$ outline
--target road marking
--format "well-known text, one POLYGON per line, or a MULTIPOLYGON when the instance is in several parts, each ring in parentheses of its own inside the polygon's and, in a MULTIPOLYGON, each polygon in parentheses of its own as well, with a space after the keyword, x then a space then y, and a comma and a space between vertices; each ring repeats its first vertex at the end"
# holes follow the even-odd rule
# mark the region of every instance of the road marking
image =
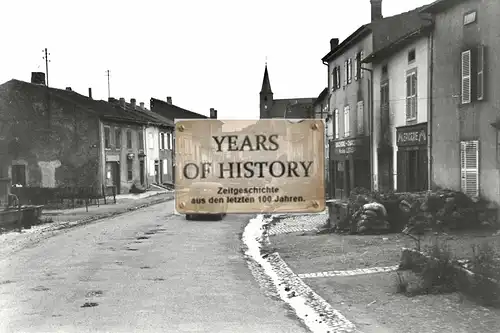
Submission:
POLYGON ((393 265, 395 266, 367 268, 351 270, 337 271, 330 271, 310 273, 296 274, 301 278, 329 277, 344 276, 349 276, 362 275, 378 273, 390 272, 398 270, 399 265, 393 265))

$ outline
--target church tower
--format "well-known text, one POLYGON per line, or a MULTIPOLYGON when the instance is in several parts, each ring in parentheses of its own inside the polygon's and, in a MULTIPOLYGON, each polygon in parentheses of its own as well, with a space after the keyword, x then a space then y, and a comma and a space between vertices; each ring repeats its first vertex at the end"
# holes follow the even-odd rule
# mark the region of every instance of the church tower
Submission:
POLYGON ((267 63, 266 63, 263 81, 262 86, 260 93, 260 119, 270 118, 270 114, 273 103, 273 93, 271 89, 270 81, 267 67, 267 63))

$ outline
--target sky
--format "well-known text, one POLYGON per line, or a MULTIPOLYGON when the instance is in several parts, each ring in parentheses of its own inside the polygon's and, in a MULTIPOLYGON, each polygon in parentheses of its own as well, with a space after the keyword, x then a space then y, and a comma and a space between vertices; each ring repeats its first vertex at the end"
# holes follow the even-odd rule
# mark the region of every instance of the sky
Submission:
MULTIPOLYGON (((370 22, 370 0, 258 0, 246 1, 224 0, 88 0, 84 1, 40 0, 3 1, 0 25, 3 46, 0 55, 0 84, 14 78, 29 82, 33 71, 45 71, 44 48, 49 49, 48 86, 62 89, 69 87, 85 96, 91 86, 93 98, 108 100, 108 87, 106 70, 110 70, 110 93, 113 98, 124 97, 128 102, 132 97, 148 106, 151 97, 163 100, 170 96, 174 105, 208 116, 210 108, 218 109, 218 119, 257 119, 259 115, 259 96, 266 59, 274 98, 317 97, 327 84, 327 68, 320 60, 329 50, 331 38, 345 39, 361 25, 370 22)), ((429 3, 433 0, 382 0, 383 16, 391 16, 429 3)))

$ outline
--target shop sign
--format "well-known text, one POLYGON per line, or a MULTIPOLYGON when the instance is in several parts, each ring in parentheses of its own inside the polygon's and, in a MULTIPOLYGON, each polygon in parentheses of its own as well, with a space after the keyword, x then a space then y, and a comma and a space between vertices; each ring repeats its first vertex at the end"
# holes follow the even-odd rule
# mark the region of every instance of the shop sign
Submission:
POLYGON ((335 152, 335 154, 342 155, 348 154, 352 154, 356 152, 360 146, 362 146, 365 140, 358 138, 355 139, 351 139, 339 141, 334 142, 335 152))
POLYGON ((423 123, 421 124, 398 128, 397 129, 397 146, 406 146, 427 145, 427 123, 423 123))

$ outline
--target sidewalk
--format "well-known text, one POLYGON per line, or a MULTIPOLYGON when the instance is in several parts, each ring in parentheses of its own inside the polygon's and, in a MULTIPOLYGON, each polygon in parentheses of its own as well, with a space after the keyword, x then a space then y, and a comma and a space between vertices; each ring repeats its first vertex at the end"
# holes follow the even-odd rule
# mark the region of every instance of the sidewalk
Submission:
POLYGON ((349 320, 353 322, 360 331, 365 333, 386 332, 424 333, 429 332, 478 332, 491 333, 500 331, 500 310, 484 308, 466 300, 457 293, 409 297, 396 293, 396 271, 401 254, 401 248, 405 246, 413 248, 414 242, 398 234, 366 236, 328 234, 319 235, 313 231, 326 223, 327 215, 313 214, 304 216, 299 220, 296 216, 285 218, 270 226, 268 232, 270 243, 269 247, 277 252, 299 278, 349 320))
POLYGON ((137 195, 127 195, 117 196, 117 204, 110 203, 98 206, 90 206, 88 213, 85 207, 70 209, 44 211, 41 218, 47 222, 28 229, 24 229, 20 232, 16 230, 10 230, 0 234, 0 260, 1 260, 22 249, 33 245, 41 240, 49 237, 60 230, 86 224, 100 219, 107 218, 124 213, 168 201, 173 200, 174 196, 174 191, 152 191, 137 195))

